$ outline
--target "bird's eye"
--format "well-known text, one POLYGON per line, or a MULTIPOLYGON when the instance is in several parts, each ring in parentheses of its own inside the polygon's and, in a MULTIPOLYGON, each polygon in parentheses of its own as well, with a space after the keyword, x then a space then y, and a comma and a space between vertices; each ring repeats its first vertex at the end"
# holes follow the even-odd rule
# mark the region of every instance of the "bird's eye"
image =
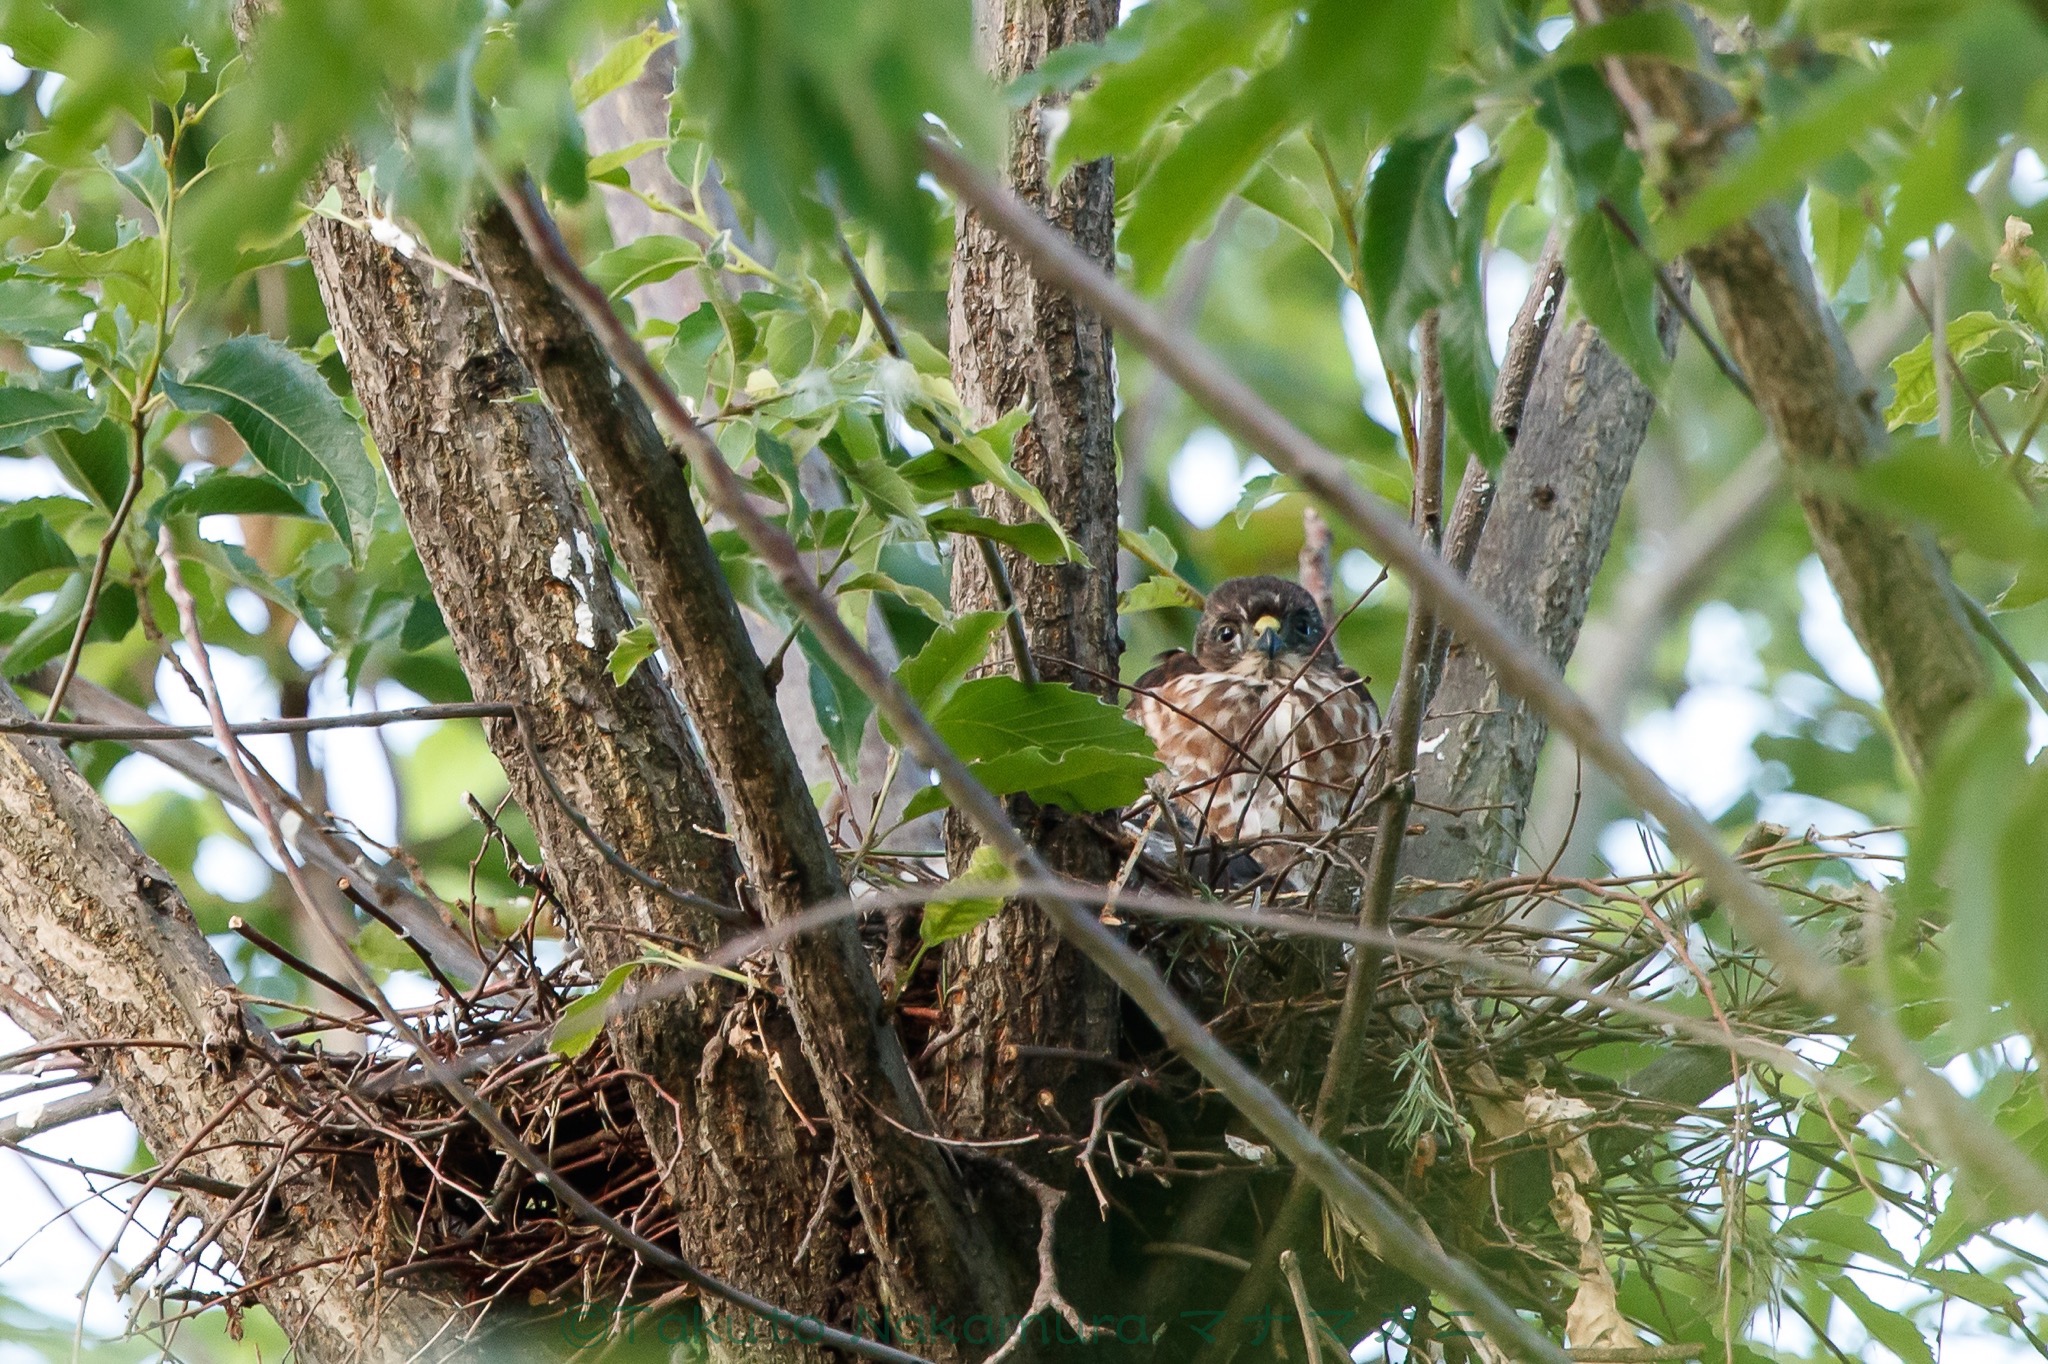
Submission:
POLYGON ((1218 627, 1216 631, 1216 637, 1219 642, 1227 644, 1233 642, 1237 636, 1237 631, 1235 627, 1227 623, 1218 627))
POLYGON ((1320 622, 1312 616, 1304 614, 1297 617, 1295 622, 1298 633, 1305 638, 1313 640, 1320 636, 1321 630, 1320 622))

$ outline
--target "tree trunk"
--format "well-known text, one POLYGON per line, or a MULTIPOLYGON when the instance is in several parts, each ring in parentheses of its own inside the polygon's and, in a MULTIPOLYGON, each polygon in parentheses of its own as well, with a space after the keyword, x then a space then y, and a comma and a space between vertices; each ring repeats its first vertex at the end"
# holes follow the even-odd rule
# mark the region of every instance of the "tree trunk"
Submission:
MULTIPOLYGON (((683 465, 662 440, 644 403, 616 379, 596 340, 529 254, 505 208, 493 204, 470 234, 472 257, 489 285, 504 335, 527 364, 596 496, 619 553, 670 660, 724 804, 745 878, 743 901, 777 924, 846 894, 839 866, 782 726, 776 701, 695 508, 683 465)), ((931 1124, 854 923, 841 920, 788 941, 776 952, 784 993, 856 1196, 892 1311, 911 1318, 977 1312, 999 1315, 1021 1303, 943 1152, 921 1138, 931 1124)))
MULTIPOLYGON (((1112 696, 1118 656, 1115 567, 1118 495, 1113 434, 1113 360, 1107 327, 1056 288, 1040 284, 1024 261, 973 213, 962 213, 952 268, 949 341, 956 386, 971 419, 984 426, 1023 404, 1034 414, 1015 442, 1015 467, 1044 493, 1053 514, 1084 552, 1089 563, 1039 566, 1005 548, 1001 556, 1041 678, 1112 696)), ((1063 1060, 1033 1059, 1030 1047, 1109 1054, 1117 1037, 1115 991, 1034 908, 1014 903, 949 952, 948 1026, 966 1029, 942 1051, 942 1110, 961 1135, 1004 1136, 1057 1124, 1084 1134, 1100 1072, 1063 1060), (1055 1096, 1052 1113, 1037 1098, 1043 1090, 1055 1096)), ((1107 159, 1075 168, 1057 187, 1050 184, 1046 126, 1052 99, 1040 96, 1012 116, 1006 182, 1109 270, 1113 259, 1113 174, 1107 159)), ((977 28, 985 59, 1000 82, 1033 68, 1057 47, 1101 39, 1111 9, 1093 0, 977 0, 977 28)), ((1012 815, 1057 871, 1102 882, 1116 873, 1117 854, 1084 823, 1015 800, 1012 815)), ((1001 593, 978 554, 962 541, 953 557, 953 605, 964 612, 998 606, 1001 593)), ((1007 521, 1030 515, 1013 497, 983 490, 980 510, 1007 521)), ((957 820, 948 821, 949 856, 958 871, 974 842, 957 820)), ((1007 642, 999 638, 991 668, 1011 667, 1007 642)))
MULTIPOLYGON (((1655 397, 1583 320, 1567 328, 1552 328, 1544 344, 1526 404, 1469 572, 1472 586, 1561 669, 1573 654, 1595 577, 1609 547, 1621 502, 1655 407, 1655 397)), ((1454 637, 1421 740, 1416 811, 1400 865, 1403 876, 1434 880, 1485 879, 1512 873, 1547 725, 1520 697, 1504 692, 1486 663, 1454 637)), ((1667 353, 1676 341, 1677 319, 1668 307, 1659 313, 1667 353)))
MULTIPOLYGON (((1832 310, 1822 302, 1789 205, 1775 199, 1688 253, 1734 359, 1747 378, 1772 434, 1793 468, 1839 477, 1882 453, 1887 441, 1874 390, 1867 385, 1832 310)), ((1813 539, 1853 631, 1874 665, 1901 751, 1916 771, 1925 771, 1948 719, 1990 687, 1985 662, 1958 606, 1945 558, 1923 532, 1818 487, 1803 487, 1799 495, 1813 539)), ((1706 75, 1658 61, 1609 62, 1609 82, 1637 122, 1639 136, 1665 147, 1672 173, 1662 188, 1668 202, 1679 206, 1753 136, 1726 89, 1706 75), (1648 118, 1676 131, 1676 136, 1652 132, 1648 118)), ((1633 10, 1639 5, 1608 0, 1605 11, 1633 10)))
MULTIPOLYGON (((244 1283, 282 1275, 253 1292, 310 1359, 406 1360, 450 1358, 461 1341, 461 1310, 455 1301, 438 1299, 426 1277, 405 1280, 405 1290, 367 1293, 358 1286, 405 1246, 386 1237, 373 1174, 344 1161, 294 1156, 273 1172, 273 1152, 305 1134, 263 1090, 279 1082, 269 1060, 277 1042, 238 1002, 225 967, 206 941, 168 874, 144 854, 55 742, 0 737, 0 931, 7 959, 27 962, 60 1014, 65 1039, 150 1039, 144 1044, 84 1049, 159 1162, 177 1160, 178 1172, 240 1189, 275 1183, 272 1193, 244 1200, 221 1239, 244 1283)), ((231 1198, 184 1184, 185 1191, 209 1216, 227 1214, 231 1198)), ((14 693, 0 683, 0 718, 13 723, 31 718, 14 693)))
MULTIPOLYGON (((605 668, 609 647, 630 622, 598 546, 573 469, 547 410, 515 400, 533 381, 503 342, 486 298, 445 281, 344 225, 317 218, 306 225, 310 257, 343 356, 467 676, 477 694, 527 706, 540 759, 596 833, 642 870, 702 897, 731 903, 738 868, 681 708, 652 668, 617 686, 605 668)), ((792 1113, 778 1076, 808 1111, 817 1107, 794 1031, 777 1009, 753 1010, 724 982, 700 982, 691 993, 638 1011, 613 1029, 623 1058, 649 1080, 635 1095, 639 1119, 668 1175, 686 1254, 707 1270, 789 1307, 834 1320, 844 1317, 846 1282, 857 1275, 844 1226, 828 1217, 800 1267, 790 1261, 809 1211, 820 1202, 826 1140, 792 1113)), ((552 800, 511 722, 493 722, 487 733, 544 850, 550 886, 598 971, 638 955, 639 938, 601 925, 622 923, 705 947, 719 938, 717 920, 649 890, 611 865, 552 800)), ((329 173, 353 214, 362 213, 347 166, 329 173)), ((790 1343, 774 1358, 820 1360, 823 1352, 790 1343)))

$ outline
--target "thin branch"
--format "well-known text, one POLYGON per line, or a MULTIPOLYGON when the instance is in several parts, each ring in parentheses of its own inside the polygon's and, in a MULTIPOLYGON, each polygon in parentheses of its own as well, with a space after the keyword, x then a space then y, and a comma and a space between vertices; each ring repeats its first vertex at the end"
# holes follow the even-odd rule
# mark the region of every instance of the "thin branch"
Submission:
POLYGON ((1007 235, 1045 279, 1067 289, 1102 315, 1126 341, 1145 352, 1238 437, 1320 498, 1358 532, 1378 558, 1405 574, 1413 590, 1429 597, 1443 622, 1493 666, 1503 688, 1522 696, 1617 782, 1628 797, 1662 823, 1670 842, 1713 886, 1740 932, 1777 962, 1794 988, 1840 1021, 1860 1052, 1899 1086, 1908 1125, 1935 1150, 2003 1189, 2023 1206, 2048 1213, 2048 1175, 1928 1065, 1894 1020, 1874 1006, 1866 991, 1809 942, 1722 846, 1717 830, 1648 768, 1569 688, 1551 663, 1513 635, 1460 577, 1422 547, 1396 518, 1355 484, 1341 460, 1295 428, 1194 339, 1168 331, 1157 314, 1079 253, 1024 205, 994 185, 949 147, 928 140, 926 157, 937 179, 1007 235))
POLYGON ((1692 307, 1690 299, 1675 285, 1655 254, 1651 252, 1624 215, 1611 200, 1603 197, 1600 203, 1602 212, 1622 234, 1632 248, 1648 262, 1660 292, 1707 352, 1717 367, 1744 399, 1754 405, 1756 397, 1747 379, 1692 307))
MULTIPOLYGON (((913 756, 935 773, 953 805, 1011 868, 1048 881, 1051 873, 1030 843, 1011 825, 1004 807, 940 738, 898 682, 858 643, 808 573, 792 541, 753 506, 723 454, 678 399, 605 298, 581 271, 530 187, 501 184, 500 193, 534 254, 582 314, 613 363, 641 394, 683 450, 710 503, 731 521, 808 623, 829 655, 870 695, 913 756)), ((1056 894, 1038 899, 1063 936, 1105 973, 1152 1019, 1166 1042, 1177 1049, 1286 1156, 1308 1170, 1342 1214, 1377 1231, 1388 1263, 1436 1285, 1446 1297, 1471 1310, 1502 1341, 1529 1358, 1562 1364, 1564 1355, 1467 1266, 1412 1225, 1335 1150, 1314 1136, 1287 1105, 1178 998, 1154 967, 1100 921, 1092 905, 1056 894)), ((1006 236, 1016 237, 1004 221, 1014 216, 1007 195, 976 194, 1006 236)), ((1100 281, 1099 264, 1082 267, 1100 281)))
MULTIPOLYGON (((439 704, 383 711, 324 716, 282 718, 228 723, 225 732, 234 736, 304 734, 340 729, 377 727, 406 722, 472 718, 514 718, 517 708, 507 703, 471 702, 439 704)), ((216 737, 217 732, 212 726, 155 724, 97 724, 30 720, 0 723, 0 732, 75 741, 157 741, 216 737)))
POLYGON ((1279 1264, 1289 1288, 1303 1335, 1307 1364, 1322 1364, 1321 1342, 1315 1327, 1316 1318, 1313 1313, 1297 1255, 1290 1247, 1280 1253, 1279 1264))
POLYGON ((2036 705, 2048 713, 2048 690, 2032 666, 2020 653, 1984 607, 1958 585, 1956 591, 1957 600, 1971 624, 2005 663, 2036 705))

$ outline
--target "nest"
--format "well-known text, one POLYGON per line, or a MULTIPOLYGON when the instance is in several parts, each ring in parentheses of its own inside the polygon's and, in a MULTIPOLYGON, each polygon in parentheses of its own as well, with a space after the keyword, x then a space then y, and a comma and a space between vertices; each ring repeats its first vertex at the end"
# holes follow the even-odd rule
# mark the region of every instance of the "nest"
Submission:
MULTIPOLYGON (((1743 1035, 1769 1041, 1812 1031, 1813 1021, 1755 958, 1709 923, 1713 905, 1683 872, 1658 876, 1563 882, 1540 877, 1404 888, 1404 903, 1429 890, 1439 912, 1395 920, 1410 945, 1388 957, 1376 994, 1355 1115, 1338 1139, 1350 1156, 1542 1315, 1560 1320, 1586 1255, 1548 1210, 1559 1134, 1513 1114, 1536 1111, 1532 1095, 1574 1104, 1570 1135, 1622 1176, 1582 1190, 1599 1228, 1657 1227, 1629 1253, 1681 1267, 1713 1232, 1685 1214, 1747 1160, 1761 1135, 1796 1128, 1802 1099, 1786 1096, 1774 1067, 1723 1058, 1742 1081, 1734 1109, 1639 1098, 1613 1077, 1684 1042, 1710 1051, 1715 1016, 1743 1035), (1601 993, 1700 1021, 1696 1035, 1678 1036, 1669 1022, 1552 990, 1559 972, 1601 993), (1536 1179, 1502 1181, 1515 1162, 1535 1162, 1536 1179)), ((629 1303, 674 1302, 691 1291, 566 1211, 502 1152, 369 1016, 314 1015, 279 1031, 277 1105, 303 1127, 305 1160, 377 1193, 379 1260, 358 1271, 365 1293, 421 1281, 467 1304, 518 1304, 529 1318, 629 1303)), ((463 998, 446 985, 408 1020, 568 1181, 644 1238, 674 1248, 677 1228, 660 1167, 635 1120, 634 1084, 603 1039, 571 1058, 549 1051, 548 1038, 565 1005, 595 983, 573 941, 558 965, 542 965, 532 924, 503 945, 486 993, 463 998)), ((1352 922, 1265 885, 1223 893, 1192 883, 1186 861, 1159 859, 1127 835, 1127 873, 1190 892, 1261 921, 1214 923, 1121 914, 1128 934, 1228 1043, 1303 1112, 1313 1107, 1349 974, 1360 959, 1355 945, 1273 931, 1352 922)), ((1269 1149, 1139 1022, 1096 1098, 1091 1131, 1046 1136, 1044 1156, 1078 1163, 1106 1211, 1114 1202, 1152 1255, 1177 1187, 1224 1173, 1284 1177, 1269 1149)), ((1745 857, 1814 919, 1856 923, 1856 891, 1830 878, 1846 854, 1793 837, 1749 844, 1745 857)), ((170 1229, 143 1277, 168 1319, 245 1299, 218 1252, 170 1229)), ((934 953, 894 1000, 910 1055, 926 1051, 946 1023, 934 953)), ((1358 1229, 1327 1225, 1320 1291, 1361 1292, 1371 1241, 1358 1229)), ((942 881, 929 862, 868 857, 857 865, 873 886, 942 881)), ((900 961, 906 915, 871 916, 863 929, 878 963, 900 961)), ((1225 1228, 1212 1252, 1244 1256, 1257 1239, 1225 1228)))

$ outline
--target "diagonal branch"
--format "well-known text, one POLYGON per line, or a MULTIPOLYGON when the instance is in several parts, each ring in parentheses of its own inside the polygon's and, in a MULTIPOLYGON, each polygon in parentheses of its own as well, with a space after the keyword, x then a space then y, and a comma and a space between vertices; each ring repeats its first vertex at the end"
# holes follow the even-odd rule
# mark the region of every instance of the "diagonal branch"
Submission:
POLYGON ((995 220, 1044 276, 1084 298, 1240 439, 1301 483, 1354 529, 1375 556, 1406 576, 1413 590, 1430 598, 1442 621, 1491 665, 1503 688, 1521 696, 1613 778, 1629 797, 1663 824, 1673 846, 1696 866, 1740 932, 1775 961, 1790 985, 1855 1037, 1855 1048, 1900 1088, 1904 1124, 1943 1158, 1998 1186, 2021 1206, 2048 1212, 2048 1175, 1927 1065, 1893 1019, 1786 919, 1764 890, 1723 848, 1717 830, 1646 767, 1564 682, 1555 665, 1522 642, 1455 572, 1429 552, 1390 511, 1353 483, 1341 459, 1292 426, 1199 343, 1169 328, 1154 311, 1076 252, 1025 207, 1004 194, 949 146, 927 142, 928 163, 941 183, 995 220))
MULTIPOLYGON (((728 819, 750 899, 771 923, 844 891, 839 865, 786 734, 776 699, 699 517, 686 471, 666 447, 644 402, 616 384, 611 365, 586 326, 537 265, 516 224, 531 191, 514 190, 484 212, 470 234, 471 256, 488 286, 501 330, 545 397, 567 446, 590 482, 616 548, 670 661, 728 819)), ((897 1033, 882 1017, 880 989, 853 924, 791 943, 779 954, 787 1001, 831 1120, 895 1309, 916 1314, 1009 1310, 1017 1296, 943 1153, 910 1134, 931 1128, 897 1033)))
MULTIPOLYGON (((1731 225, 1686 253, 1714 310, 1716 321, 1781 451, 1794 468, 1824 473, 1851 470, 1883 453, 1887 440, 1877 405, 1831 309, 1821 299, 1790 208, 1783 199, 1772 199, 1745 220, 1731 225)), ((1989 691, 1988 669, 1952 596, 1948 566, 1937 548, 1908 525, 1848 500, 1817 478, 1798 480, 1800 498, 1814 541, 1855 635, 1875 667, 1901 750, 1916 772, 1925 770, 1944 726, 1965 704, 1989 691)), ((1708 75, 1657 60, 1615 61, 1607 67, 1609 84, 1637 122, 1637 138, 1666 148, 1672 174, 1662 188, 1669 203, 1680 205, 1752 137, 1728 90, 1708 75)), ((1641 0, 1577 0, 1593 17, 1642 9, 1641 0)))

